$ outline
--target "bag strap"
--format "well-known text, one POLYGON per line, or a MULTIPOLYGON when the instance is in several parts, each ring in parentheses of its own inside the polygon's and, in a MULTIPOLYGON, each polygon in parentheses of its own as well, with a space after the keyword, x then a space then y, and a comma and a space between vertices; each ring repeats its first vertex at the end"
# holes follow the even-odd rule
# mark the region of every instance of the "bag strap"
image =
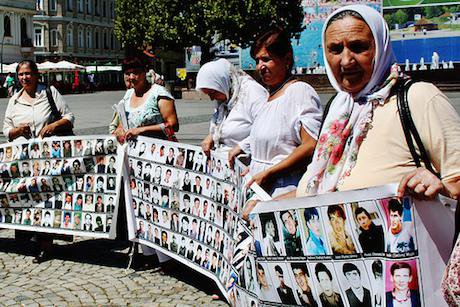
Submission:
POLYGON ((49 105, 50 105, 52 117, 53 117, 54 121, 60 120, 62 118, 61 114, 58 110, 56 104, 52 95, 51 89, 50 87, 46 87, 46 93, 49 105))
POLYGON ((323 111, 322 121, 320 127, 318 137, 321 135, 322 129, 326 118, 329 111, 331 105, 333 101, 338 94, 339 93, 335 93, 329 100, 326 105, 323 111))
POLYGON ((435 175, 440 179, 440 174, 435 171, 432 166, 428 153, 425 148, 416 127, 411 114, 408 101, 408 91, 414 80, 409 79, 398 83, 397 94, 397 99, 398 111, 400 118, 406 141, 412 156, 417 167, 421 167, 421 162, 423 162, 425 168, 435 175), (419 150, 420 154, 417 153, 414 143, 414 139, 419 150))

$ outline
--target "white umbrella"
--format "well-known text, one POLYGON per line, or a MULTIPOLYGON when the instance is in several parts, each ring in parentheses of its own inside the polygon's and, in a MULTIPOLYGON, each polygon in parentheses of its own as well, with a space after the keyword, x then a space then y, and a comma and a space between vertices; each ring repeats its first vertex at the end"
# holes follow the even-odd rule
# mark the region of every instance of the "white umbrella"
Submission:
POLYGON ((89 72, 94 72, 115 71, 120 71, 122 70, 121 66, 97 66, 97 70, 96 71, 96 66, 86 66, 86 71, 89 72))
POLYGON ((45 72, 56 71, 56 63, 51 62, 49 61, 45 61, 45 62, 37 64, 38 68, 40 72, 45 72))
POLYGON ((64 71, 73 71, 78 70, 83 71, 85 70, 85 66, 80 65, 73 63, 64 60, 64 61, 57 62, 55 67, 57 70, 64 71))

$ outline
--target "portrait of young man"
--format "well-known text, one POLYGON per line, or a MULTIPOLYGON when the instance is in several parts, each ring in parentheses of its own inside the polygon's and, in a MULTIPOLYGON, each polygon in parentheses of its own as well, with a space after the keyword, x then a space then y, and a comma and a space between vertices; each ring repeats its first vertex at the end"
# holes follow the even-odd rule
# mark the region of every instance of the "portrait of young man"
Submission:
POLYGON ((415 250, 415 246, 413 236, 413 222, 411 219, 411 215, 410 210, 404 210, 402 203, 395 199, 390 199, 388 207, 390 224, 389 226, 387 246, 387 252, 394 253, 399 253, 410 252, 415 250))
POLYGON ((291 268, 297 285, 296 292, 302 306, 317 307, 318 305, 316 301, 313 296, 311 284, 309 280, 310 276, 306 265, 302 263, 291 263, 291 268))
POLYGON ((286 285, 286 277, 285 273, 281 267, 282 266, 276 265, 275 264, 274 271, 279 283, 279 285, 276 290, 283 304, 296 305, 297 305, 292 289, 292 288, 286 285))
POLYGON ((354 212, 356 220, 359 226, 359 238, 358 238, 364 253, 370 253, 374 252, 376 253, 380 253, 384 252, 384 233, 382 225, 376 225, 372 219, 371 214, 363 207, 357 207, 354 212))
POLYGON ((322 305, 328 307, 345 307, 340 293, 334 291, 334 286, 332 272, 328 269, 326 265, 322 263, 318 263, 315 267, 315 274, 318 281, 318 289, 320 292, 319 296, 322 305))
POLYGON ((297 217, 296 219, 295 211, 291 210, 286 211, 281 211, 280 216, 283 223, 283 231, 284 243, 287 256, 302 256, 302 251, 300 230, 298 226, 297 217))
POLYGON ((362 273, 356 265, 352 263, 345 263, 342 267, 342 271, 350 287, 345 291, 350 307, 372 307, 372 302, 371 293, 369 289, 368 289, 363 286, 362 273))
POLYGON ((393 285, 393 290, 386 293, 386 306, 391 307, 404 306, 417 307, 421 306, 420 295, 419 291, 416 289, 411 289, 410 286, 411 282, 413 281, 414 275, 413 269, 409 263, 401 261, 393 263, 390 268, 390 278, 393 285))

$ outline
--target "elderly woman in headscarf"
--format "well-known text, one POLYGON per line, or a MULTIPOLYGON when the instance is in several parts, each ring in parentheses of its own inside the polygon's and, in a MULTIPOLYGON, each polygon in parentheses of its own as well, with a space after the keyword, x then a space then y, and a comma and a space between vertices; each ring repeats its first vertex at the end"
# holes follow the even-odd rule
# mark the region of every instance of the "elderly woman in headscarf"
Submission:
MULTIPOLYGON (((435 198, 439 193, 458 199, 460 192, 460 118, 445 96, 433 84, 422 82, 413 83, 408 89, 407 99, 413 121, 429 157, 430 165, 417 166, 416 160, 410 151, 399 116, 395 85, 402 84, 391 46, 388 27, 380 14, 372 8, 362 5, 350 5, 335 11, 326 21, 323 31, 324 58, 328 77, 331 83, 338 93, 332 102, 322 128, 312 161, 297 188, 297 196, 310 195, 375 186, 399 181, 399 197, 409 190, 417 198, 435 198)), ((410 296, 401 299, 411 300, 410 296)))
POLYGON ((202 142, 202 147, 205 153, 209 155, 210 151, 214 148, 221 148, 228 150, 237 145, 247 149, 249 144, 247 138, 250 132, 251 126, 263 103, 267 101, 268 95, 267 90, 258 83, 250 76, 245 73, 241 70, 236 68, 227 60, 223 59, 206 63, 200 69, 197 76, 196 89, 201 91, 212 99, 216 101, 216 109, 211 120, 210 129, 210 133, 202 142))

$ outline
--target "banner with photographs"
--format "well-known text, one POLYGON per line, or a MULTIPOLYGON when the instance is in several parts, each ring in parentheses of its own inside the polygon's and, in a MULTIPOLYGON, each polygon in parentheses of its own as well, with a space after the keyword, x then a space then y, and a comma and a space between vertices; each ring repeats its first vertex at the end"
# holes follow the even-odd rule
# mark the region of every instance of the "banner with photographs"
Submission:
POLYGON ((193 268, 199 272, 215 280, 224 295, 227 295, 225 285, 228 281, 234 256, 238 254, 236 247, 243 240, 237 236, 250 230, 240 231, 242 205, 247 198, 253 197, 254 192, 243 193, 244 178, 239 175, 245 167, 241 162, 237 162, 237 172, 232 171, 228 164, 227 154, 215 150, 209 159, 199 147, 190 145, 142 137, 138 137, 136 141, 130 141, 127 147, 125 184, 128 230, 130 239, 154 248, 171 257, 193 268))
POLYGON ((235 306, 279 305, 333 306, 445 306, 439 290, 442 273, 450 253, 454 226, 454 214, 452 208, 443 205, 439 202, 415 202, 409 196, 400 200, 396 197, 397 185, 388 185, 380 187, 353 191, 332 193, 313 197, 307 197, 259 204, 250 216, 250 224, 254 239, 250 252, 239 270, 231 274, 235 282, 230 293, 230 303, 235 306))
POLYGON ((124 148, 119 146, 114 136, 103 136, 74 136, 37 139, 8 143, 0 145, 0 227, 32 231, 104 238, 115 238, 119 192, 122 172, 124 148))

